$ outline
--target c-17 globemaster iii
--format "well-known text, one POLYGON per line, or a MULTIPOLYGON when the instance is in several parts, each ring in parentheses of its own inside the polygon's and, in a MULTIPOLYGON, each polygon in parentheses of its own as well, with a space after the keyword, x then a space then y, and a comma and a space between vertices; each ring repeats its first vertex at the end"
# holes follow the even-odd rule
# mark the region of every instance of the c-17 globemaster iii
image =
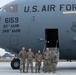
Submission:
MULTIPOLYGON (((27 52, 28 48, 32 48, 32 50, 35 54, 36 53, 38 49, 42 51, 40 52, 44 52, 45 48, 47 47, 53 49, 57 46, 58 49, 60 54, 59 58, 61 59, 70 60, 75 60, 76 58, 76 4, 76 0, 30 0, 15 0, 3 6, 0 10, 0 47, 5 49, 7 51, 13 53, 18 54, 22 47, 25 47, 27 52)), ((19 59, 15 57, 11 63, 12 68, 15 69, 19 68, 19 59)))

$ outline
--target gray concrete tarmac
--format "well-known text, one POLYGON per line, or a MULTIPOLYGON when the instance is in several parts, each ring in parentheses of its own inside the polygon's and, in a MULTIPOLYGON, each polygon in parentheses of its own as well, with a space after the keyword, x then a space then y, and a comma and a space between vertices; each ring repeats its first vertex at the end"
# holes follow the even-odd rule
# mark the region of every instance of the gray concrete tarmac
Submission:
POLYGON ((76 62, 59 62, 57 66, 57 72, 55 73, 50 72, 52 73, 44 73, 41 68, 41 73, 30 73, 30 71, 29 69, 29 73, 20 73, 20 71, 18 70, 13 70, 10 65, 10 62, 0 62, 0 75, 26 75, 24 74, 29 75, 76 75, 76 62))

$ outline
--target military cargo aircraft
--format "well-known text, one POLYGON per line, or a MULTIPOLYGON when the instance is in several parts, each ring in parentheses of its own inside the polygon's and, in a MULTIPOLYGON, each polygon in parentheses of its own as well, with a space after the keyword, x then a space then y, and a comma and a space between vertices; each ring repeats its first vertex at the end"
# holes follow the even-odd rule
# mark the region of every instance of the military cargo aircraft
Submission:
MULTIPOLYGON (((58 58, 62 59, 71 60, 75 60, 76 58, 76 0, 30 0, 15 0, 3 6, 0 10, 0 47, 5 49, 6 51, 17 54, 17 56, 22 47, 25 47, 27 52, 28 48, 32 48, 32 50, 35 54, 39 48, 42 51, 40 52, 44 52, 45 48, 48 47, 52 49, 53 47, 54 49, 57 45, 58 50, 59 48, 60 57, 58 58)), ((19 59, 15 57, 11 63, 11 66, 14 70, 15 69, 19 68, 19 59)))

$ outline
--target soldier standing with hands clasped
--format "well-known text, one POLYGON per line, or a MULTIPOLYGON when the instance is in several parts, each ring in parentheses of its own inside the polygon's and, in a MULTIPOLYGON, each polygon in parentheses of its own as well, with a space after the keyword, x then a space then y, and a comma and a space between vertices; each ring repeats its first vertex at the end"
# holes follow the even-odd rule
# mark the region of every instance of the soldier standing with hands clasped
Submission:
POLYGON ((22 71, 25 72, 25 66, 26 56, 26 52, 24 47, 21 48, 23 49, 19 52, 20 64, 20 73, 22 73, 22 71))
POLYGON ((46 51, 44 53, 44 71, 45 73, 48 72, 50 73, 50 65, 51 61, 50 63, 51 54, 48 47, 47 49, 46 47, 46 51))
POLYGON ((55 51, 54 51, 52 59, 53 65, 53 73, 55 73, 57 69, 57 61, 58 63, 57 59, 57 55, 55 51))
POLYGON ((30 64, 31 69, 31 73, 33 73, 33 62, 34 54, 31 50, 31 48, 29 48, 27 54, 27 66, 26 71, 28 74, 28 69, 30 64))
POLYGON ((36 52, 35 58, 36 62, 35 67, 35 71, 36 69, 35 73, 38 73, 36 72, 40 73, 41 64, 42 60, 42 55, 39 49, 37 54, 36 52))

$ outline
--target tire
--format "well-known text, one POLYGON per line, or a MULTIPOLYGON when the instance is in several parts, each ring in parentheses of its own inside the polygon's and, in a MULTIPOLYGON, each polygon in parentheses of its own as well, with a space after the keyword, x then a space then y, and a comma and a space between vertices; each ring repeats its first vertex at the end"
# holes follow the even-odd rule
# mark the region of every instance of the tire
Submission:
POLYGON ((11 62, 11 67, 14 69, 19 69, 20 65, 20 60, 18 59, 13 59, 11 62))

